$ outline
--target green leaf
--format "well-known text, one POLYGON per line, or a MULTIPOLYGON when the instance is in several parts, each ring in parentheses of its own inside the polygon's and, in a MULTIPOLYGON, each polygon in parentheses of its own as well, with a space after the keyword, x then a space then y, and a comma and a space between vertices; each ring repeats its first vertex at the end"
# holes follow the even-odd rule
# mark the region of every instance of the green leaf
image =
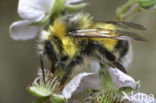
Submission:
POLYGON ((128 2, 118 8, 117 9, 116 14, 118 22, 119 21, 127 21, 133 17, 136 13, 141 12, 146 10, 144 9, 148 10, 151 10, 152 8, 152 10, 156 8, 155 4, 156 6, 156 0, 128 0, 128 2))
POLYGON ((139 7, 136 3, 136 0, 129 0, 128 2, 121 6, 117 8, 116 12, 117 20, 120 21, 127 21, 131 16, 137 12, 139 7))
POLYGON ((120 92, 123 93, 121 92, 126 92, 127 94, 133 91, 134 89, 130 87, 123 87, 119 89, 120 92))
POLYGON ((156 0, 138 0, 138 2, 142 8, 147 9, 152 7, 156 4, 156 0))
POLYGON ((54 4, 52 10, 52 14, 59 14, 64 10, 65 6, 65 0, 54 0, 54 4))

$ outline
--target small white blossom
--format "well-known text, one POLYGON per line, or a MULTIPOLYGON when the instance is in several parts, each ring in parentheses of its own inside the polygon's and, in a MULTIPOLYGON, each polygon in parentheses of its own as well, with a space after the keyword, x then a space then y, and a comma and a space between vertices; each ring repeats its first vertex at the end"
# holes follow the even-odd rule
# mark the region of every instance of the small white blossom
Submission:
MULTIPOLYGON (((137 84, 137 82, 130 76, 124 73, 118 69, 116 68, 109 68, 108 70, 110 75, 112 79, 113 84, 114 82, 115 87, 119 88, 126 87, 130 87, 134 89, 138 89, 139 88, 139 84, 137 84)), ((92 72, 97 73, 99 72, 100 66, 98 62, 97 61, 93 61, 92 60, 91 65, 92 72)))
POLYGON ((18 13, 21 18, 24 19, 36 22, 42 20, 47 14, 51 12, 52 7, 54 3, 54 0, 19 0, 18 9, 18 13))
MULTIPOLYGON (((60 12, 64 10, 66 6, 71 5, 73 4, 71 3, 77 3, 82 1, 84 0, 19 0, 18 7, 18 14, 22 19, 23 20, 13 22, 10 26, 9 30, 11 37, 15 40, 26 40, 31 39, 37 36, 38 32, 39 34, 42 29, 43 29, 44 25, 41 23, 40 25, 39 23, 45 20, 46 22, 44 24, 48 21, 53 12, 60 12), (59 3, 61 4, 58 4, 59 3)), ((81 6, 80 8, 82 8, 81 6)))
MULTIPOLYGON (((66 98, 67 101, 74 95, 88 89, 98 90, 102 90, 101 79, 97 71, 95 71, 87 73, 86 72, 80 73, 73 77, 73 79, 68 82, 65 86, 61 92, 60 89, 56 92, 57 89, 59 85, 59 81, 57 81, 56 77, 51 78, 53 79, 46 79, 50 77, 46 75, 45 74, 46 80, 46 84, 43 83, 43 78, 41 71, 38 73, 40 74, 39 77, 35 80, 34 80, 32 88, 29 88, 29 91, 33 94, 38 96, 42 96, 62 92, 62 94, 61 95, 66 98), (48 88, 47 91, 44 89, 45 87, 48 88), (50 90, 50 94, 49 92, 46 92, 50 90)), ((115 86, 119 87, 117 88, 126 87, 132 87, 134 90, 136 87, 136 83, 134 79, 126 74, 125 74, 119 70, 115 68, 109 68, 109 71, 112 78, 112 80, 115 86)), ((99 70, 99 66, 97 62, 93 62, 92 61, 91 66, 92 64, 91 69, 95 68, 95 69, 99 70)), ((105 81, 103 82, 107 82, 109 81, 105 81)))
MULTIPOLYGON (((139 83, 138 83, 130 76, 124 73, 123 72, 116 68, 109 68, 108 70, 110 75, 112 79, 113 84, 114 82, 115 87, 119 88, 126 87, 130 87, 134 89, 138 89, 139 87, 139 83)), ((93 61, 92 60, 91 65, 92 72, 97 73, 99 72, 100 66, 98 62, 97 61, 93 61)))
POLYGON ((34 38, 39 33, 42 28, 42 26, 33 25, 33 23, 39 22, 40 21, 44 19, 51 10, 52 8, 53 3, 52 1, 54 0, 19 0, 18 7, 18 12, 19 16, 23 19, 22 20, 13 22, 10 26, 9 30, 10 32, 11 37, 15 40, 26 40, 34 38))
MULTIPOLYGON (((89 73, 80 73, 73 78, 64 88, 62 92, 62 95, 67 98, 65 99, 70 99, 72 96, 73 95, 87 89, 87 88, 90 89, 100 90, 102 86, 100 81, 100 77, 97 71, 93 71, 91 74, 91 72, 89 73)), ((109 72, 112 79, 112 81, 117 88, 126 87, 130 87, 134 89, 136 89, 136 82, 133 78, 122 72, 118 69, 114 68, 109 68, 109 72)), ((95 61, 91 63, 91 69, 95 68, 95 69, 99 70, 99 66, 97 62, 95 62, 95 61)), ((105 82, 107 82, 106 80, 105 82)))
POLYGON ((90 89, 99 90, 101 88, 99 75, 94 73, 87 73, 83 72, 85 73, 81 73, 75 76, 64 88, 62 92, 62 94, 66 99, 70 99, 72 95, 76 94, 77 93, 84 91, 82 90, 90 89))
POLYGON ((111 77, 114 84, 117 88, 126 87, 130 87, 134 89, 138 88, 137 87, 136 82, 133 78, 126 74, 120 71, 119 69, 115 68, 109 68, 109 72, 111 77))

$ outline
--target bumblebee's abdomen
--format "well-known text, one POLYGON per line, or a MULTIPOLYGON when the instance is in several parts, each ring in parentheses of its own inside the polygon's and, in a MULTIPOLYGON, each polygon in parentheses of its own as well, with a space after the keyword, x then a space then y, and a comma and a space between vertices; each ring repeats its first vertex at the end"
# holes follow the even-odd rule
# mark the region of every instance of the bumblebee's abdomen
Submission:
POLYGON ((103 47, 112 52, 116 46, 118 42, 118 40, 106 38, 92 38, 91 40, 96 42, 102 45, 103 47))
POLYGON ((102 40, 102 44, 107 50, 112 51, 113 51, 115 47, 118 42, 118 40, 105 38, 102 40))
POLYGON ((115 47, 115 51, 118 51, 119 53, 119 58, 121 59, 128 53, 129 49, 129 42, 125 40, 124 41, 120 40, 119 40, 115 47))
MULTIPOLYGON (((91 38, 91 40, 97 42, 103 46, 103 47, 112 52, 117 44, 119 40, 114 39, 110 38, 91 38)), ((104 30, 105 32, 105 30, 107 31, 111 30, 109 31, 113 30, 111 31, 116 30, 116 27, 114 25, 110 24, 96 23, 94 23, 89 27, 94 29, 98 28, 96 29, 100 28, 104 30)), ((106 34, 112 36, 117 34, 113 34, 109 33, 111 34, 106 34)))

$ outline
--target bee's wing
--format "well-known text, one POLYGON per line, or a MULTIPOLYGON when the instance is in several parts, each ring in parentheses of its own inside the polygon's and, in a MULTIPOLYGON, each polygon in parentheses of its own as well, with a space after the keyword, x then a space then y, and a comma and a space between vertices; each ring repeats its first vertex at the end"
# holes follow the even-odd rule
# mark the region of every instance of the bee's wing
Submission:
POLYGON ((135 33, 131 32, 116 30, 110 30, 96 29, 86 29, 84 30, 78 30, 75 32, 70 32, 69 34, 75 37, 81 37, 96 38, 110 38, 120 40, 134 40, 143 41, 147 41, 146 39, 135 33))
MULTIPOLYGON (((113 24, 126 29, 131 28, 141 30, 146 30, 146 28, 142 25, 131 22, 124 22, 110 21, 105 21, 101 22, 104 23, 113 24)), ((100 22, 93 22, 96 23, 102 23, 100 22)))

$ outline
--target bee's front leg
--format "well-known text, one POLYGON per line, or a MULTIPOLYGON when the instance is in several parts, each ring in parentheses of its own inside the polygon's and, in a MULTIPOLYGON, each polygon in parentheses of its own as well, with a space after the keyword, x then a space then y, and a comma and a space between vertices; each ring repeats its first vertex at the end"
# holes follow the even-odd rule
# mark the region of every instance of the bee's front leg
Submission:
POLYGON ((94 47, 95 49, 96 47, 97 52, 101 54, 100 55, 104 58, 106 58, 106 62, 112 66, 113 67, 115 67, 123 72, 127 74, 127 70, 125 69, 121 63, 120 64, 118 60, 117 62, 117 59, 115 55, 102 46, 101 44, 95 42, 93 43, 94 47))
POLYGON ((78 56, 74 57, 70 63, 65 67, 65 74, 62 79, 61 81, 61 85, 63 85, 65 83, 72 71, 72 70, 74 67, 75 66, 83 62, 83 61, 82 57, 78 56))
POLYGON ((45 41, 45 52, 48 56, 51 61, 51 73, 54 73, 56 69, 56 66, 59 60, 58 59, 55 51, 53 46, 53 42, 49 41, 45 41))
POLYGON ((43 78, 44 83, 45 83, 45 79, 44 66, 43 59, 44 55, 44 52, 40 53, 40 63, 42 72, 43 78))

